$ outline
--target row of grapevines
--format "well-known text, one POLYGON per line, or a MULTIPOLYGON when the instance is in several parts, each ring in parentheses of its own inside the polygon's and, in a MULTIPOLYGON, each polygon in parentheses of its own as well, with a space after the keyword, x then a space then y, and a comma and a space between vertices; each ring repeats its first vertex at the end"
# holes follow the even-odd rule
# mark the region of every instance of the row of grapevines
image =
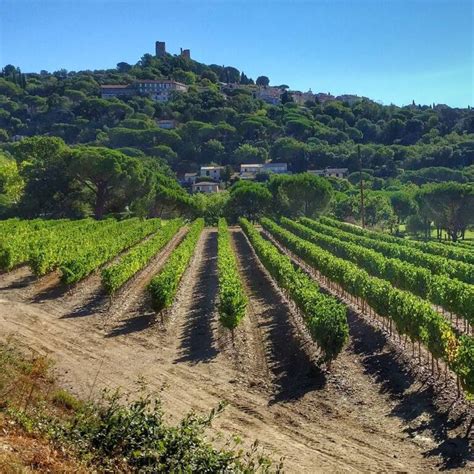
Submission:
POLYGON ((182 219, 175 219, 166 223, 160 231, 149 239, 139 244, 128 252, 117 262, 103 269, 101 273, 102 284, 109 294, 114 293, 134 275, 148 264, 153 257, 170 241, 182 225, 182 219))
POLYGON ((220 319, 224 327, 232 330, 236 328, 245 315, 247 304, 247 300, 238 269, 235 255, 231 245, 230 235, 227 224, 224 218, 220 218, 218 224, 218 253, 217 257, 219 288, 219 301, 218 308, 220 319))
POLYGON ((449 259, 456 260, 474 265, 474 254, 455 247, 447 246, 441 243, 433 242, 423 242, 405 239, 384 233, 361 228, 351 224, 339 221, 326 217, 322 217, 320 222, 365 237, 394 244, 401 245, 410 248, 417 249, 423 252, 444 257, 449 259))
POLYGON ((100 221, 93 220, 81 221, 81 225, 69 226, 64 230, 49 232, 36 242, 31 245, 29 264, 33 272, 37 276, 42 276, 56 269, 94 242, 101 242, 120 228, 122 232, 137 225, 139 218, 135 218, 122 221, 111 219, 100 221))
POLYGON ((346 307, 338 302, 334 297, 323 294, 313 280, 301 270, 293 265, 289 258, 279 252, 275 246, 263 238, 255 228, 248 220, 241 218, 240 224, 252 245, 261 262, 280 286, 287 291, 302 313, 307 327, 312 337, 324 353, 324 360, 329 362, 337 357, 347 340, 349 332, 346 307))
POLYGON ((302 218, 301 222, 319 232, 339 238, 341 240, 349 241, 381 253, 385 256, 391 258, 396 258, 430 270, 436 274, 449 276, 470 284, 474 283, 474 266, 463 262, 450 260, 443 257, 425 253, 417 249, 407 247, 383 241, 379 241, 328 225, 321 222, 329 222, 324 218, 319 222, 306 218, 302 218))
POLYGON ((364 270, 352 263, 334 256, 329 252, 299 237, 268 219, 262 219, 262 226, 281 243, 330 280, 338 284, 353 296, 363 299, 381 316, 393 321, 399 334, 408 336, 412 342, 418 341, 426 347, 435 359, 443 359, 447 364, 459 377, 464 389, 470 393, 474 393, 474 339, 466 335, 458 336, 444 318, 432 308, 430 304, 413 294, 393 287, 390 282, 371 276, 364 270))
POLYGON ((177 291, 182 277, 190 261, 204 226, 204 220, 200 218, 194 221, 190 228, 186 237, 172 253, 160 273, 153 278, 150 283, 148 288, 151 296, 152 306, 155 311, 158 312, 172 305, 172 303, 177 291))
POLYGON ((73 228, 80 227, 93 220, 86 220, 72 221, 66 220, 48 221, 38 222, 37 220, 33 221, 29 225, 26 220, 17 226, 0 240, 0 270, 10 270, 16 266, 28 263, 35 248, 39 245, 52 234, 61 235, 62 239, 73 228))
POLYGON ((147 236, 157 231, 161 225, 160 219, 151 219, 146 221, 134 220, 131 224, 126 221, 121 222, 126 229, 119 225, 111 229, 99 240, 91 239, 81 247, 77 247, 68 254, 68 259, 61 264, 60 269, 62 282, 68 284, 72 284, 81 280, 124 250, 129 248, 147 236))
POLYGON ((51 220, 36 218, 38 219, 24 220, 17 218, 12 218, 6 220, 0 221, 0 240, 8 238, 15 233, 20 232, 29 231, 29 232, 41 229, 41 228, 52 227, 61 223, 69 221, 63 219, 51 220))
POLYGON ((323 234, 311 228, 282 217, 281 222, 283 226, 299 236, 314 243, 337 256, 355 263, 366 270, 370 274, 389 281, 399 288, 409 291, 464 318, 472 324, 474 323, 474 286, 442 275, 434 275, 428 270, 395 258, 388 258, 373 250, 323 234))

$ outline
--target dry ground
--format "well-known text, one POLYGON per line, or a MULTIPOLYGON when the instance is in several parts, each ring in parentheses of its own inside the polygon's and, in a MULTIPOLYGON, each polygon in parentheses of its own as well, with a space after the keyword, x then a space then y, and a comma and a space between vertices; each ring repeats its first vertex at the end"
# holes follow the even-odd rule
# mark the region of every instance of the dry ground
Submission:
POLYGON ((184 277, 174 306, 168 314, 156 318, 149 309, 145 289, 148 282, 164 263, 166 257, 182 236, 176 238, 110 302, 100 290, 100 278, 95 274, 69 291, 61 288, 54 274, 36 281, 25 267, 0 276, 0 337, 15 335, 21 344, 52 357, 62 384, 84 398, 94 397, 104 387, 136 391, 138 378, 144 378, 151 389, 159 391, 166 411, 176 420, 190 410, 208 411, 224 399, 229 406, 214 426, 225 434, 238 434, 249 444, 256 438, 277 458, 284 455, 286 472, 425 472, 448 468, 465 472, 472 469, 468 440, 462 437, 462 419, 451 419, 449 414, 434 405, 431 390, 411 374, 382 334, 350 312, 351 341, 328 374, 318 369, 314 362, 316 354, 298 319, 258 262, 243 233, 233 230, 233 242, 250 301, 247 317, 233 336, 221 329, 215 309, 217 293, 216 255, 217 241, 215 229, 206 228, 202 235, 192 262, 184 277))

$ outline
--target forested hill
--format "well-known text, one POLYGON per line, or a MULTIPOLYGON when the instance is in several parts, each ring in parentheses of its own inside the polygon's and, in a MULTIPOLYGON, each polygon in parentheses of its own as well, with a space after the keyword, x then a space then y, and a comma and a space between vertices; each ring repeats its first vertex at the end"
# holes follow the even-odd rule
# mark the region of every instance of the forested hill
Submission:
POLYGON ((19 136, 47 135, 59 137, 70 145, 84 144, 119 149, 128 155, 153 157, 167 163, 175 172, 195 171, 199 165, 211 163, 237 165, 243 162, 285 161, 293 172, 329 166, 348 167, 351 172, 358 169, 356 145, 361 144, 362 165, 379 177, 396 177, 403 170, 414 170, 426 167, 460 168, 474 164, 474 112, 470 109, 459 109, 441 105, 384 106, 368 99, 347 103, 335 100, 325 102, 311 101, 298 105, 293 102, 291 92, 283 92, 281 105, 268 105, 254 96, 267 82, 265 75, 254 81, 235 68, 203 64, 181 56, 167 55, 160 59, 146 53, 137 64, 119 63, 116 69, 75 72, 61 71, 23 74, 16 66, 5 66, 0 77, 0 141, 7 142, 19 136), (189 85, 188 93, 176 93, 167 103, 158 103, 145 96, 136 95, 122 98, 100 99, 100 84, 131 84, 134 80, 169 78, 189 85), (155 122, 161 119, 176 119, 177 129, 161 130, 155 122))

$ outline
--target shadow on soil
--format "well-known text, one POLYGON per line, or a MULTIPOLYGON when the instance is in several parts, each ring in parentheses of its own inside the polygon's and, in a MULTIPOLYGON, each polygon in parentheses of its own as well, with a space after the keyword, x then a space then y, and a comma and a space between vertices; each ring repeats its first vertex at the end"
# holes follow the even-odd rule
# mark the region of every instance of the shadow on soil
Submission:
POLYGON ((189 312, 183 316, 186 320, 183 336, 180 342, 180 349, 183 355, 174 361, 175 363, 187 361, 186 362, 196 363, 209 361, 216 357, 217 351, 214 344, 212 326, 212 320, 218 288, 217 263, 217 232, 211 232, 204 243, 203 254, 200 260, 197 261, 198 269, 192 290, 192 306, 189 312))
POLYGON ((107 307, 108 303, 108 299, 107 295, 103 289, 99 289, 101 290, 95 292, 85 300, 83 304, 64 316, 62 316, 62 319, 67 319, 71 318, 92 316, 93 315, 101 312, 107 307))
POLYGON ((119 325, 110 330, 105 337, 109 338, 143 331, 153 326, 156 322, 157 315, 151 310, 149 299, 144 295, 144 300, 139 306, 136 311, 136 316, 126 318, 120 321, 119 325))
POLYGON ((45 287, 37 292, 31 299, 31 302, 36 303, 48 300, 53 300, 64 296, 67 292, 71 290, 71 287, 65 285, 60 282, 56 282, 49 284, 45 287))
POLYGON ((26 276, 20 278, 20 279, 16 280, 5 286, 0 287, 0 292, 3 291, 26 288, 34 282, 35 282, 36 278, 34 275, 26 275, 26 276))
POLYGON ((468 461, 474 460, 469 438, 460 435, 449 439, 449 431, 461 427, 467 422, 466 415, 454 415, 451 410, 455 400, 444 408, 438 408, 432 403, 436 396, 432 387, 424 384, 420 385, 411 373, 406 365, 388 344, 384 334, 376 330, 367 323, 356 316, 353 312, 349 312, 350 334, 354 352, 362 356, 361 360, 367 373, 373 377, 379 385, 381 393, 387 394, 395 403, 390 415, 400 418, 409 425, 404 431, 412 438, 419 436, 432 438, 438 445, 424 453, 425 457, 440 457, 439 467, 441 470, 465 467, 468 461))
POLYGON ((277 391, 271 403, 294 400, 298 399, 311 391, 323 389, 326 384, 326 376, 313 362, 304 350, 296 329, 291 322, 292 315, 289 309, 264 272, 258 265, 247 241, 242 232, 234 232, 235 244, 242 267, 243 274, 251 294, 254 298, 258 298, 261 305, 267 309, 261 314, 256 322, 263 334, 267 334, 269 343, 266 351, 270 369, 274 375, 277 391))

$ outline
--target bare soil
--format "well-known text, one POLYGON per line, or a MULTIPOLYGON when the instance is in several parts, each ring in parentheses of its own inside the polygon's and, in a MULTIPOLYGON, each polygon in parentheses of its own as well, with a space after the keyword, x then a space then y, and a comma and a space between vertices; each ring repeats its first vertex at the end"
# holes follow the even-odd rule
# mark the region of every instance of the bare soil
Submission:
POLYGON ((315 350, 301 331, 301 322, 257 260, 244 235, 239 230, 233 230, 233 240, 249 299, 248 313, 242 325, 232 335, 221 328, 215 306, 217 298, 216 230, 207 228, 203 233, 190 266, 185 274, 173 308, 166 314, 154 316, 148 307, 145 289, 146 283, 159 269, 178 239, 164 249, 124 290, 111 305, 101 294, 99 276, 93 275, 72 289, 62 290, 52 275, 36 281, 25 267, 0 276, 0 338, 15 335, 19 342, 36 351, 48 354, 56 363, 56 370, 62 384, 83 398, 95 397, 103 388, 120 388, 131 392, 138 390, 137 381, 143 378, 151 389, 159 393, 166 411, 175 421, 191 410, 207 412, 223 400, 229 402, 225 412, 216 420, 215 429, 226 435, 240 435, 248 447, 256 438, 277 459, 283 455, 286 472, 429 472, 447 468, 465 472, 473 469, 469 441, 462 437, 461 424, 435 406, 429 389, 407 369, 397 353, 380 332, 350 312, 351 341, 335 362, 331 374, 319 369, 314 361, 315 350))

